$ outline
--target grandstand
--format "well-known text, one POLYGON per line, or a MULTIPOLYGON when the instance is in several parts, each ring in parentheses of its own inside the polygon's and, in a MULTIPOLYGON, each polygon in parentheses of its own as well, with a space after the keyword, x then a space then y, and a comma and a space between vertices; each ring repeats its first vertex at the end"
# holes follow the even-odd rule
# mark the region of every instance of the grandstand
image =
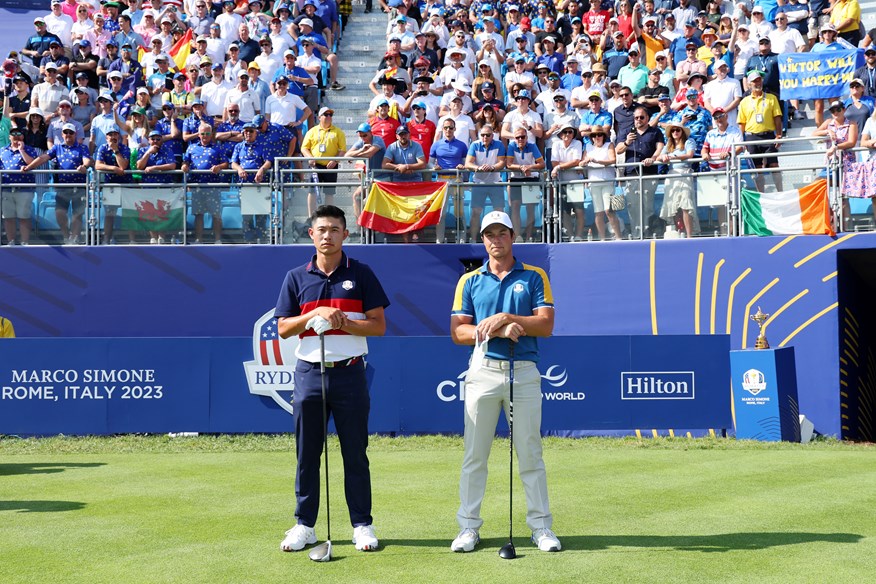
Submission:
MULTIPOLYGON (((744 152, 732 163, 726 176, 696 174, 691 178, 693 189, 705 203, 690 209, 697 219, 694 227, 683 225, 678 214, 662 208, 673 179, 660 179, 650 186, 630 177, 646 171, 640 164, 618 163, 618 180, 611 185, 617 195, 626 195, 628 208, 619 213, 622 233, 602 232, 602 213, 595 213, 591 190, 600 185, 598 181, 585 182, 587 176, 577 171, 577 177, 558 182, 545 173, 539 178, 540 199, 538 205, 523 205, 521 210, 523 222, 535 215, 534 237, 534 241, 559 242, 610 237, 636 239, 652 237, 703 236, 743 233, 744 229, 738 213, 739 191, 743 188, 763 187, 767 190, 800 188, 828 174, 822 150, 827 147, 822 140, 809 140, 815 128, 813 111, 805 103, 799 108, 807 113, 807 118, 786 124, 781 154, 782 180, 772 184, 767 173, 741 172, 750 162, 757 166, 763 157, 744 152), (573 205, 573 197, 580 197, 584 215, 569 212, 564 205, 573 205), (726 194, 726 201, 707 192, 717 186, 726 194), (652 196, 655 208, 648 209, 652 196)), ((348 147, 357 140, 357 127, 368 119, 368 105, 374 96, 369 86, 387 49, 388 33, 396 14, 395 8, 387 14, 379 9, 366 14, 362 3, 356 2, 352 8, 353 13, 341 37, 335 37, 332 47, 325 47, 326 55, 336 51, 338 61, 337 78, 346 88, 342 91, 331 89, 334 73, 331 59, 324 59, 317 75, 321 87, 319 105, 309 102, 313 110, 328 106, 336 111, 332 124, 345 134, 348 147)), ((308 186, 314 177, 307 167, 307 160, 299 159, 281 164, 290 170, 273 172, 265 181, 271 185, 270 219, 241 211, 241 192, 235 174, 230 171, 216 181, 224 224, 223 238, 230 242, 248 242, 303 243, 307 241, 304 229, 312 204, 310 194, 321 195, 325 189, 308 186)), ((460 173, 450 191, 446 214, 440 230, 431 229, 413 235, 415 241, 465 241, 471 216, 472 178, 460 173)), ((34 178, 33 222, 35 243, 63 243, 65 230, 59 229, 60 215, 56 215, 56 180, 38 173, 34 178)), ((130 240, 135 243, 162 242, 188 243, 201 241, 200 223, 209 231, 215 222, 208 211, 203 218, 193 213, 189 183, 197 181, 178 172, 167 178, 168 184, 176 184, 186 192, 186 227, 156 237, 137 231, 130 240)), ((88 195, 83 231, 78 241, 96 244, 109 239, 106 206, 99 175, 90 171, 81 182, 88 195)), ((847 209, 841 202, 840 189, 842 179, 830 178, 828 188, 837 231, 870 229, 874 226, 872 206, 868 198, 855 199, 847 209)), ((352 194, 359 186, 367 191, 372 176, 354 172, 353 161, 343 161, 337 179, 336 202, 349 211, 353 210, 352 194)), ((44 8, 20 13, 22 9, 35 8, 42 3, 10 2, 6 7, 15 9, 14 16, 3 24, 16 23, 18 31, 32 28, 33 15, 47 15, 44 8)), ((484 2, 473 4, 472 16, 481 21, 484 14, 502 18, 501 27, 508 28, 507 4, 495 7, 484 2), (480 15, 474 14, 485 7, 491 8, 480 15)), ((876 25, 876 0, 860 1, 862 25, 865 31, 876 25)), ((428 19, 427 8, 439 7, 445 24, 453 18, 450 2, 420 2, 423 19, 428 19)), ((363 242, 410 241, 410 237, 388 234, 362 233, 363 242)), ((270 17, 254 13, 246 15, 255 38, 261 34, 270 17)), ((549 141, 539 138, 534 142, 542 153, 548 154, 549 141)), ((174 54, 174 61, 181 63, 191 59, 183 46, 181 58, 174 54)), ((301 127, 305 130, 316 124, 318 111, 311 112, 315 115, 301 127)), ((33 71, 24 64, 32 57, 22 54, 20 72, 33 71)), ((475 30, 474 38, 469 30, 466 46, 471 47, 480 34, 475 30)), ((237 2, 237 11, 243 14, 247 12, 246 2, 237 2)), ((549 114, 540 104, 538 114, 544 122, 549 114)), ((539 16, 532 12, 534 30, 539 31, 539 16)), ((186 2, 181 11, 193 11, 195 2, 186 2)), ((629 31, 630 24, 622 19, 622 25, 609 24, 629 31)), ((701 135, 696 141, 695 155, 700 156, 701 135)), ((558 12, 557 24, 571 19, 558 12)), ((505 73, 508 65, 497 63, 496 70, 505 73)), ((179 115, 188 115, 191 106, 185 104, 179 115)), ((403 122, 408 118, 393 111, 392 116, 403 122)), ((512 143, 504 133, 501 138, 506 148, 512 143)), ((176 164, 178 168, 182 146, 178 144, 176 164)), ((281 26, 305 16, 296 14, 281 26)), ((114 223, 117 234, 122 225, 118 217, 114 223)), ((275 6, 266 6, 265 10, 280 9, 281 3, 277 2, 275 6)), ((281 146, 271 157, 286 153, 281 146)), ((25 138, 26 143, 39 140, 39 136, 25 138)), ((431 75, 437 75, 439 67, 430 67, 431 75)), ((153 99, 153 106, 160 107, 161 98, 153 99)), ((327 23, 328 28, 340 29, 337 23, 327 23)), ((540 85, 543 91, 554 92, 545 85, 540 85)), ((5 233, 1 242, 7 243, 10 239, 5 233)), ((303 131, 298 137, 299 148, 304 135, 303 131)), ((505 105, 510 113, 514 102, 505 105)), ((3 41, 7 46, 10 41, 8 34, 3 41)), ((129 117, 131 108, 122 108, 129 117)), ((165 18, 166 5, 159 17, 165 18)), ((695 25, 701 29, 705 19, 695 25)), ((229 73, 224 78, 236 81, 229 73)), ((568 39, 565 28, 559 30, 568 39)), ((546 33, 538 32, 538 41, 546 33)), ((639 46, 644 48, 648 44, 640 41, 639 46)), ((625 38, 635 39, 635 32, 625 38)), ((510 178, 503 172, 502 181, 510 178)), ((583 16, 586 5, 578 12, 583 16)), ((179 24, 182 33, 186 25, 179 24)), ((197 44, 197 34, 191 46, 197 44)), ((591 39, 597 45, 598 36, 591 39)), ((556 3, 564 7, 568 2, 556 3)), ((187 20, 183 14, 178 20, 187 20)), ((579 116, 585 111, 579 107, 579 116)))

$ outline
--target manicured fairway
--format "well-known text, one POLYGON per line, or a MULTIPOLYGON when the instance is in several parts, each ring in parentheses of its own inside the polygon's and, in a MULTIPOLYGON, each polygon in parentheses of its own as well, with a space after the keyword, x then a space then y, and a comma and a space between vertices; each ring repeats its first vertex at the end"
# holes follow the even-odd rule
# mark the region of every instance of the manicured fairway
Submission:
MULTIPOLYGON (((303 553, 280 553, 278 543, 293 522, 294 460, 290 436, 223 436, 189 438, 139 437, 27 440, 0 437, 0 583, 66 583, 385 582, 532 582, 869 582, 876 570, 876 447, 830 441, 806 445, 768 445, 709 439, 546 439, 545 454, 556 530, 566 548, 559 554, 540 553, 529 543, 520 481, 515 483, 516 561, 501 560, 496 550, 507 541, 507 440, 494 444, 480 547, 472 554, 453 554, 448 546, 456 531, 457 482, 462 450, 459 437, 373 438, 371 449, 375 525, 382 549, 373 553, 355 552, 343 497, 341 459, 336 440, 330 441, 334 562, 316 565, 303 553)), ((318 537, 325 538, 324 512, 317 527, 318 537)))

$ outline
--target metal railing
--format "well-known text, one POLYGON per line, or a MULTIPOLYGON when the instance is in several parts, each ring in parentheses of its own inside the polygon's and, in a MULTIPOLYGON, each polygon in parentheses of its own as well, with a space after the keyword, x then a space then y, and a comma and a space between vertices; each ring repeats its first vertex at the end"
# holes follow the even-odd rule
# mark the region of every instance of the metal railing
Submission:
MULTIPOLYGON (((143 171, 124 171, 125 183, 112 174, 89 169, 78 186, 86 190, 82 243, 95 246, 114 239, 146 244, 157 238, 143 229, 123 230, 118 211, 125 208, 120 198, 133 192, 161 190, 183 200, 182 221, 162 236, 166 243, 210 242, 209 232, 222 222, 222 239, 227 242, 289 244, 310 243, 307 233, 310 215, 317 204, 330 201, 346 210, 353 243, 377 243, 401 241, 435 242, 463 242, 477 239, 470 225, 500 202, 512 215, 519 236, 525 241, 554 243, 597 239, 644 239, 653 237, 734 236, 745 234, 740 197, 741 191, 774 182, 769 188, 786 191, 825 177, 836 230, 872 228, 874 221, 850 223, 850 210, 842 194, 843 170, 839 155, 815 165, 811 162, 814 150, 760 154, 732 153, 722 170, 694 171, 702 161, 696 158, 685 162, 691 172, 668 172, 662 164, 621 163, 614 166, 616 177, 608 179, 588 178, 586 168, 571 169, 580 175, 571 180, 556 180, 546 171, 533 174, 533 182, 520 183, 504 172, 500 181, 481 183, 476 174, 465 170, 423 170, 424 180, 443 180, 449 184, 440 225, 427 231, 397 237, 359 228, 354 221, 375 179, 368 160, 339 157, 319 159, 337 162, 338 168, 310 167, 311 159, 300 157, 278 158, 260 185, 241 181, 235 170, 224 170, 208 183, 197 179, 210 171, 169 171, 158 174, 164 183, 137 182, 146 176, 143 171), (686 215, 668 207, 682 182, 690 189, 692 224, 683 222, 686 215), (594 211, 602 206, 593 199, 593 193, 622 195, 627 207, 619 212, 594 211), (774 156, 780 159, 779 168, 753 168, 758 160, 774 156), (472 208, 472 200, 490 194, 490 205, 472 208), (215 207, 205 209, 202 199, 208 198, 215 207), (794 160, 808 155, 809 162, 794 160)), ((35 189, 34 220, 37 241, 58 244, 59 225, 52 220, 56 189, 75 185, 56 182, 45 184, 37 175, 68 174, 72 171, 42 170, 29 172, 35 177, 32 182, 10 185, 4 177, 23 173, 3 170, 0 188, 35 189)), ((820 137, 781 140, 786 142, 824 140, 820 137)), ((745 145, 770 144, 774 139, 745 145)))

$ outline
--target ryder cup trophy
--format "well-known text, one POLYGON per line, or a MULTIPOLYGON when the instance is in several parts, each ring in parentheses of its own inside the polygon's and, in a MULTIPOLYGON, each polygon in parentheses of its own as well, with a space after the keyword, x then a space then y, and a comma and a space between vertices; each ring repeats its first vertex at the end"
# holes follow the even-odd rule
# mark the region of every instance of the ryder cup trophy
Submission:
POLYGON ((770 315, 762 312, 760 307, 758 305, 758 309, 755 314, 750 316, 751 320, 757 323, 759 328, 759 333, 755 342, 755 349, 768 349, 770 348, 767 340, 765 336, 763 325, 770 315))

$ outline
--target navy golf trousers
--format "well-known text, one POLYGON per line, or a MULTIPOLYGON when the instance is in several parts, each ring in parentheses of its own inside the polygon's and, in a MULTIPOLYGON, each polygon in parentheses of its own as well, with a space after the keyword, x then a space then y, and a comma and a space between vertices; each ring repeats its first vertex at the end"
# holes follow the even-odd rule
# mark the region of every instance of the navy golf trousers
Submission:
MULTIPOLYGON (((370 397, 366 382, 364 361, 360 360, 351 366, 325 369, 326 395, 328 415, 334 422, 339 437, 344 470, 344 489, 351 523, 354 527, 372 524, 371 508, 372 504, 369 462, 366 451, 368 442, 368 420, 370 408, 370 397)), ((321 460, 325 428, 323 424, 320 365, 299 361, 295 370, 293 400, 296 447, 298 461, 296 473, 296 516, 299 523, 312 528, 318 518, 320 496, 321 460)))

